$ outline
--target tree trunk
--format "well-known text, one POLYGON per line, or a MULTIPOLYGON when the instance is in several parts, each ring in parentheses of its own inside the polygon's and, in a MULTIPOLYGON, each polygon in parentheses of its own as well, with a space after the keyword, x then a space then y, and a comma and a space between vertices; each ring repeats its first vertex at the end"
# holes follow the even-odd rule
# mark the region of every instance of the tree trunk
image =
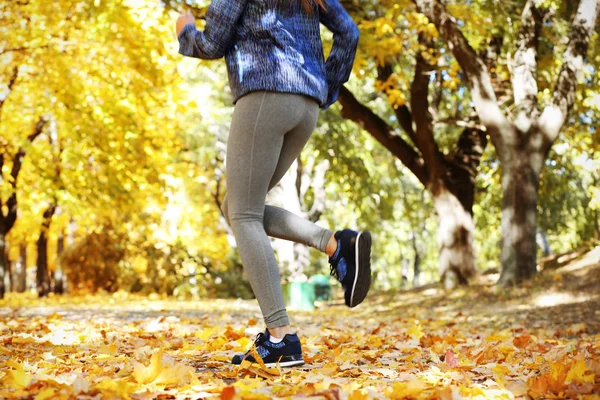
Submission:
POLYGON ((503 171, 502 187, 503 191, 502 217, 501 226, 502 231, 501 270, 499 285, 509 285, 518 283, 531 278, 537 273, 537 245, 536 241, 537 219, 537 208, 540 174, 544 158, 540 151, 532 148, 536 140, 528 139, 522 134, 523 141, 517 141, 515 146, 509 151, 505 152, 506 156, 502 163, 503 171))
POLYGON ((7 262, 6 264, 7 259, 6 254, 6 238, 4 234, 0 233, 0 299, 3 299, 6 291, 5 282, 5 272, 7 268, 7 262))
POLYGON ((8 280, 8 286, 5 288, 6 292, 15 292, 15 272, 11 261, 9 255, 10 243, 7 242, 5 245, 5 249, 4 256, 6 272, 5 283, 6 285, 6 280, 8 280))
POLYGON ((15 292, 22 293, 26 291, 26 287, 27 255, 27 247, 25 244, 21 244, 19 257, 15 266, 15 292))
POLYGON ((594 232, 593 237, 595 242, 599 241, 600 239, 600 228, 598 211, 596 210, 595 209, 593 213, 594 223, 594 232))
POLYGON ((439 222, 437 237, 440 255, 439 262, 439 273, 444 286, 449 289, 459 285, 464 285, 468 284, 469 279, 477 275, 474 245, 474 224, 470 210, 466 210, 456 196, 446 190, 441 190, 433 199, 439 222))
POLYGON ((413 229, 412 236, 412 241, 413 247, 415 254, 413 266, 413 287, 417 287, 420 286, 420 273, 421 253, 419 247, 417 244, 416 235, 413 229))
POLYGON ((48 268, 48 250, 47 252, 48 233, 52 217, 55 211, 55 206, 52 205, 44 212, 41 232, 37 244, 37 249, 38 253, 37 260, 37 267, 36 280, 39 298, 47 296, 50 291, 50 278, 48 268))
POLYGON ((542 253, 543 257, 547 257, 551 255, 552 253, 548 239, 546 233, 540 228, 538 228, 536 236, 536 241, 537 245, 542 251, 542 253))
POLYGON ((64 276, 60 260, 61 255, 64 249, 64 245, 65 241, 64 233, 61 232, 58 238, 57 243, 57 261, 56 270, 53 277, 54 285, 54 293, 60 294, 64 294, 64 276))
MULTIPOLYGON (((593 223, 594 228, 593 233, 593 238, 594 242, 598 242, 600 239, 600 229, 599 218, 598 209, 594 209, 592 213, 593 223)), ((600 182, 600 179, 597 178, 596 174, 593 174, 593 179, 592 183, 594 187, 598 187, 600 182)), ((589 156, 593 158, 593 154, 589 156)))

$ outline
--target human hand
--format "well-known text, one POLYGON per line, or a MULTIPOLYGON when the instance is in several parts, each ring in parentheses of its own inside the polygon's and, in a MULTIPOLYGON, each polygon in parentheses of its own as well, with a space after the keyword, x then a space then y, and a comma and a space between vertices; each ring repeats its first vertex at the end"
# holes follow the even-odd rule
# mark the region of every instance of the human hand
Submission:
POLYGON ((184 27, 189 24, 194 25, 195 25, 195 19, 193 15, 192 15, 190 11, 180 15, 177 20, 176 25, 176 32, 177 36, 179 36, 184 27))

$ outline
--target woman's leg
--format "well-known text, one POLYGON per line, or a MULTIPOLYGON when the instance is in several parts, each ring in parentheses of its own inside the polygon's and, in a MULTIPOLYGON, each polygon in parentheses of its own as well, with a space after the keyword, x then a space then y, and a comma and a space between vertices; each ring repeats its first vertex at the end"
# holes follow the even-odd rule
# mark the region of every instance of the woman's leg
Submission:
POLYGON ((277 170, 287 134, 302 124, 309 114, 309 100, 301 96, 260 92, 256 92, 246 96, 238 101, 235 110, 227 148, 226 173, 228 196, 227 214, 238 246, 238 250, 247 275, 260 306, 268 328, 272 329, 289 326, 289 320, 286 312, 281 289, 279 270, 271 245, 264 228, 265 198, 271 182, 277 170))
MULTIPOLYGON (((330 255, 335 251, 336 241, 332 240, 333 232, 323 228, 282 208, 266 204, 264 212, 264 228, 268 236, 303 244, 317 249, 330 255)), ((307 113, 298 125, 285 135, 279 159, 268 188, 269 191, 278 184, 293 163, 297 159, 313 132, 317 122, 319 110, 317 103, 309 99, 304 99, 307 103, 307 113)), ((223 213, 228 219, 228 200, 229 194, 227 194, 222 205, 223 213)))

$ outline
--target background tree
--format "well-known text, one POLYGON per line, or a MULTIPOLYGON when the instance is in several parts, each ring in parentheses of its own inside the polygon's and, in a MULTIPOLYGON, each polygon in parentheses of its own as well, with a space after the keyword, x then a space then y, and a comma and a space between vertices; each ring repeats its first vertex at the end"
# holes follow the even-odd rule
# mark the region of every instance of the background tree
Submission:
MULTIPOLYGON (((340 98, 342 116, 359 123, 412 172, 430 194, 438 216, 439 275, 449 287, 457 283, 465 284, 476 272, 476 258, 474 246, 474 226, 472 217, 475 183, 479 162, 487 141, 485 133, 474 124, 464 127, 460 118, 464 96, 456 93, 454 81, 445 82, 451 72, 448 57, 441 54, 434 43, 438 31, 410 8, 410 4, 385 1, 373 6, 366 5, 360 12, 361 42, 355 72, 367 82, 374 76, 377 82, 375 88, 381 93, 387 95, 388 106, 385 112, 385 117, 381 117, 355 97, 349 89, 343 89, 340 98), (376 18, 366 19, 374 14, 376 18)), ((365 93, 366 102, 372 102, 377 98, 365 93)))
POLYGON ((502 220, 502 272, 500 283, 505 284, 522 281, 534 275, 536 271, 536 221, 540 175, 549 151, 556 140, 574 104, 578 81, 577 76, 582 69, 598 14, 598 2, 594 0, 584 0, 580 1, 572 21, 568 42, 562 57, 562 66, 558 72, 553 91, 547 90, 545 98, 538 88, 538 70, 537 57, 544 21, 550 9, 543 2, 530 0, 524 4, 517 38, 513 39, 514 57, 509 63, 513 101, 509 102, 513 110, 510 119, 499 104, 488 68, 461 31, 456 19, 449 14, 443 2, 436 0, 416 0, 417 7, 434 25, 463 70, 479 120, 485 125, 494 145, 502 166, 503 205, 502 220), (540 112, 540 97, 548 104, 540 112))

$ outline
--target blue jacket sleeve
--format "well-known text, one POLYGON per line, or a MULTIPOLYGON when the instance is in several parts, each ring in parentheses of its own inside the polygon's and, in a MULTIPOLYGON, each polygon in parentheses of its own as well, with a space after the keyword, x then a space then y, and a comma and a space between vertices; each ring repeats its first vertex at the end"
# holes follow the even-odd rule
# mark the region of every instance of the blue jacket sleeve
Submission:
POLYGON ((206 24, 204 32, 198 31, 194 25, 188 24, 183 28, 178 37, 180 46, 179 53, 185 56, 204 59, 218 59, 223 57, 229 49, 233 43, 236 29, 236 24, 243 13, 246 6, 247 0, 213 0, 208 9, 206 15, 206 24))
POLYGON ((320 14, 320 22, 328 28, 334 35, 334 43, 330 54, 325 64, 327 82, 329 87, 327 100, 323 108, 325 109, 337 101, 339 94, 342 85, 347 82, 350 76, 354 62, 360 34, 359 29, 352 19, 339 2, 338 0, 328 0, 324 2, 326 6, 326 10, 319 10, 320 14))

